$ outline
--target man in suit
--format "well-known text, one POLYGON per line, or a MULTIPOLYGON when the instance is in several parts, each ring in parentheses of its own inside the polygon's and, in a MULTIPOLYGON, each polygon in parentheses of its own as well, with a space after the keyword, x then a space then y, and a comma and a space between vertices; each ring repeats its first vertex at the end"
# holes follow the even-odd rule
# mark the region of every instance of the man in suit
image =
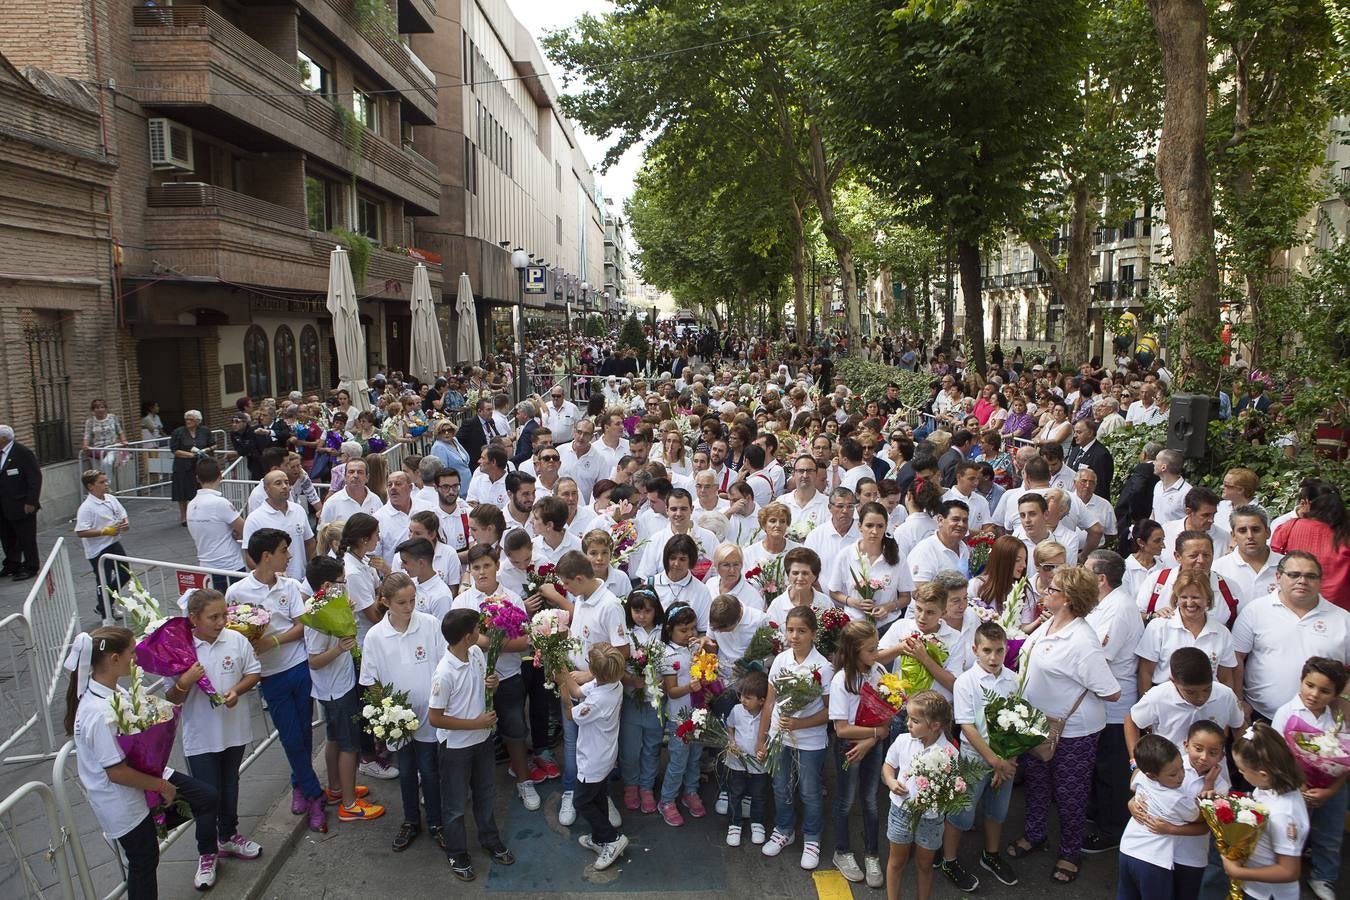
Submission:
POLYGON ((1096 441, 1097 425, 1095 419, 1090 416, 1079 420, 1073 426, 1074 445, 1066 458, 1066 464, 1069 469, 1076 471, 1084 467, 1092 469, 1097 476, 1096 494, 1109 501, 1109 492, 1114 473, 1114 461, 1109 451, 1096 441))
POLYGON ((532 457, 534 433, 541 427, 538 417, 538 410, 532 401, 526 400, 519 403, 515 409, 515 414, 518 434, 515 453, 512 458, 513 463, 517 466, 521 465, 532 457))
POLYGON ((0 425, 0 541, 5 557, 0 575, 11 575, 14 581, 22 581, 35 576, 41 568, 36 533, 37 523, 36 514, 40 506, 42 474, 35 455, 30 449, 16 442, 14 430, 9 425, 0 425))
POLYGON ((476 406, 476 415, 464 420, 458 429, 457 438, 468 453, 471 467, 476 469, 483 448, 493 439, 499 436, 492 414, 492 401, 488 399, 479 399, 476 406))

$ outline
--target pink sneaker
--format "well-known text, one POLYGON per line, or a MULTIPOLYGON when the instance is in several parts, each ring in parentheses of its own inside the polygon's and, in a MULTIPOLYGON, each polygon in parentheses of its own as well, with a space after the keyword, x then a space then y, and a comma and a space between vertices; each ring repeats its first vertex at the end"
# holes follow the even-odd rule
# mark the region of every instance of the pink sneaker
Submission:
POLYGON ((639 788, 635 785, 626 785, 624 791, 624 802, 625 808, 631 811, 635 811, 639 809, 640 804, 639 795, 639 788))
POLYGON ((299 788, 293 786, 291 810, 293 815, 302 815, 306 813, 309 807, 308 800, 299 788))
POLYGON ((656 812, 657 808, 657 803, 653 791, 649 790, 641 790, 640 795, 641 811, 645 814, 650 814, 656 812))
POLYGON ((308 825, 311 830, 321 833, 327 833, 328 828, 324 803, 324 798, 321 796, 308 801, 308 825))
POLYGON ((684 825, 684 819, 678 810, 675 803, 672 801, 660 803, 658 808, 663 818, 667 824, 676 827, 684 825))
POLYGON ((706 811, 698 795, 694 793, 690 793, 683 797, 683 801, 690 815, 696 818, 700 818, 706 816, 706 811))

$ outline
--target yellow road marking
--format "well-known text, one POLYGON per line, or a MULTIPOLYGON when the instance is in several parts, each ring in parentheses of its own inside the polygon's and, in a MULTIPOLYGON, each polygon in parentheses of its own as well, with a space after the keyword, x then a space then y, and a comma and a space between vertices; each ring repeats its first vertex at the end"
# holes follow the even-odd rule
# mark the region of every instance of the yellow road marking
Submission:
POLYGON ((819 870, 812 873, 819 900, 852 900, 853 896, 850 884, 837 869, 819 870))

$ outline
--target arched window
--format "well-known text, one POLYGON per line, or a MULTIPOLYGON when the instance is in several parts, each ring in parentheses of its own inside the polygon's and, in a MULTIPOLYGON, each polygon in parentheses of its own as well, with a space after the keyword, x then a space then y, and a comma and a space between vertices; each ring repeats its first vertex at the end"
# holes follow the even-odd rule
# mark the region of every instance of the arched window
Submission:
POLYGON ((309 391, 318 391, 320 384, 319 340, 317 330, 311 325, 307 325, 302 328, 300 339, 300 349, 302 390, 309 391))
POLYGON ((297 373, 295 338, 289 326, 281 325, 275 331, 275 366, 278 396, 299 388, 297 373))
POLYGON ((270 364, 268 353, 268 339, 264 331, 256 325, 252 325, 247 331, 244 340, 244 360, 247 392, 251 397, 258 398, 271 396, 270 364))

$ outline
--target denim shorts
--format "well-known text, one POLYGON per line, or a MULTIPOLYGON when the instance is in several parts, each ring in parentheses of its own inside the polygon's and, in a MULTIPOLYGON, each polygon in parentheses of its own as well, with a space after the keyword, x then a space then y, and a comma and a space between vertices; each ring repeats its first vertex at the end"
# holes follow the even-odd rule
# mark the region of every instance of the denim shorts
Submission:
POLYGON ((331 700, 320 700, 324 713, 327 740, 335 742, 341 752, 358 752, 362 730, 361 709, 361 686, 358 684, 341 697, 331 700))
POLYGON ((944 818, 921 818, 915 828, 911 829, 912 815, 909 807, 899 807, 892 803, 888 817, 886 835, 889 842, 895 844, 915 844, 927 850, 936 851, 942 846, 944 818))
POLYGON ((970 806, 958 813, 947 818, 957 830, 964 831, 969 830, 974 824, 977 808, 983 803, 984 816, 991 821, 1001 823, 1006 820, 1009 809, 1013 784, 1013 780, 1009 779, 997 788, 992 787, 992 772, 989 772, 974 786, 970 806))
POLYGON ((518 675, 506 679, 500 682, 494 696, 494 709, 497 714, 497 731, 504 740, 525 741, 528 735, 526 723, 524 678, 518 675))

